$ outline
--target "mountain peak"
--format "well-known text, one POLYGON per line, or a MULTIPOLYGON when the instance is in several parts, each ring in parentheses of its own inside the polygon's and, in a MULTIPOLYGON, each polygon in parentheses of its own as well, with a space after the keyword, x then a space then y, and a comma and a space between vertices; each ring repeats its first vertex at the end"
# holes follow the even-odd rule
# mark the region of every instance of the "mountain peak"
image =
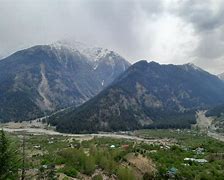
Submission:
POLYGON ((204 71, 204 70, 192 63, 188 63, 183 65, 187 71, 188 69, 189 71, 189 68, 199 71, 204 71))
POLYGON ((0 83, 8 82, 7 84, 0 87, 0 92, 4 94, 4 96, 0 96, 0 109, 3 109, 5 113, 0 115, 0 121, 7 120, 22 120, 32 119, 52 111, 67 107, 71 105, 75 106, 79 105, 93 97, 106 87, 131 65, 123 58, 116 53, 107 49, 99 48, 89 47, 83 43, 77 42, 56 42, 49 45, 38 45, 22 50, 16 52, 12 55, 0 61, 0 83), (19 107, 24 103, 28 106, 19 107))
POLYGON ((149 64, 160 65, 158 62, 154 61, 150 61, 149 64))
POLYGON ((60 40, 62 41, 57 41, 54 43, 50 44, 51 47, 59 50, 63 48, 66 48, 72 51, 78 52, 84 55, 89 59, 93 61, 98 61, 102 59, 103 58, 112 56, 116 55, 115 56, 121 57, 120 55, 113 51, 106 48, 97 47, 88 45, 84 43, 78 41, 60 40))
POLYGON ((185 65, 197 68, 200 68, 194 64, 195 63, 190 62, 185 64, 183 65, 185 65))
POLYGON ((157 66, 160 65, 160 64, 154 61, 149 61, 149 62, 146 60, 141 60, 137 62, 133 65, 136 67, 140 67, 138 68, 142 67, 146 67, 145 68, 149 66, 149 65, 153 66, 157 66))

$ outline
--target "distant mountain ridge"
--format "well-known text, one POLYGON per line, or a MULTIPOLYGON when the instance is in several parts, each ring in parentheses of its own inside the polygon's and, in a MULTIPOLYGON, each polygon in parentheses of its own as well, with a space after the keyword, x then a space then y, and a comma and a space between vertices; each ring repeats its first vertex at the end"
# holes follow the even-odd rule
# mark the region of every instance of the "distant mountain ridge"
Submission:
POLYGON ((68 110, 57 114, 49 118, 49 122, 57 127, 57 130, 63 132, 71 132, 75 133, 86 132, 108 131, 129 130, 143 128, 189 128, 195 121, 195 110, 207 108, 224 102, 224 83, 214 75, 211 74, 192 64, 178 65, 161 65, 155 62, 139 61, 133 65, 115 80, 111 85, 96 96, 79 107, 68 110))
MULTIPOLYGON (((25 120, 38 117, 50 112, 73 105, 76 106, 80 105, 94 96, 107 86, 117 77, 129 67, 130 63, 113 51, 101 48, 88 48, 83 45, 83 49, 80 50, 75 47, 76 42, 71 44, 59 42, 48 45, 40 45, 19 51, 0 61, 0 81, 1 85, 0 90, 0 121, 25 120)), ((82 43, 78 43, 79 47, 82 43)))

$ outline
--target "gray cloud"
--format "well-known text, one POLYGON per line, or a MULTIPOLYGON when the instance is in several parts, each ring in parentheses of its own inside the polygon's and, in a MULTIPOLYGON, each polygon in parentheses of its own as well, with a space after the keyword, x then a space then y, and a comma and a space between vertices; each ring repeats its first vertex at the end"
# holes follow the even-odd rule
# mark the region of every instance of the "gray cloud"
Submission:
POLYGON ((211 0, 185 0, 184 1, 180 1, 178 5, 177 13, 186 20, 194 25, 196 30, 199 31, 212 31, 217 28, 221 26, 223 26, 224 20, 224 3, 223 1, 215 0, 217 1, 211 0))
POLYGON ((208 70, 215 73, 222 72, 224 71, 224 51, 223 53, 224 45, 224 1, 220 0, 196 0, 198 1, 192 0, 186 1, 180 1, 175 12, 179 16, 185 21, 193 25, 195 33, 199 40, 197 46, 194 50, 192 54, 194 57, 194 62, 199 65, 208 70))
POLYGON ((224 72, 224 2, 221 0, 123 0, 23 0, 0 0, 0 57, 13 52, 19 49, 28 47, 37 44, 50 43, 62 39, 71 37, 80 41, 109 48, 118 52, 132 62, 142 59, 154 60, 163 63, 172 63, 176 64, 185 63, 191 61, 213 73, 224 72))

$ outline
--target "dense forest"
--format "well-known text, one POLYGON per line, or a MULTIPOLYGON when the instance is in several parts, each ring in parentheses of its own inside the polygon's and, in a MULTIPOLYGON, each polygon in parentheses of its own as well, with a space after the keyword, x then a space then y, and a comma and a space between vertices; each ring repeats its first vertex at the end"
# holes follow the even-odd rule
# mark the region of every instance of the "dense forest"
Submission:
MULTIPOLYGON (((133 120, 136 117, 132 115, 131 110, 120 110, 120 117, 118 114, 114 114, 114 116, 101 116, 101 119, 94 118, 86 124, 85 120, 89 117, 87 116, 92 113, 95 109, 88 109, 83 113, 74 111, 76 119, 70 122, 70 118, 72 118, 73 114, 69 117, 64 117, 63 114, 60 116, 56 115, 50 116, 47 120, 51 125, 56 126, 56 130, 60 132, 73 133, 95 133, 99 131, 120 131, 133 130, 145 128, 153 129, 157 129, 180 128, 180 129, 191 128, 191 125, 196 123, 195 111, 190 111, 183 113, 171 113, 160 111, 151 111, 151 117, 154 117, 153 122, 149 124, 143 125, 133 120), (106 121, 110 123, 110 127, 99 127, 100 121, 104 122, 106 121)), ((98 108, 96 104, 95 108, 98 108)))

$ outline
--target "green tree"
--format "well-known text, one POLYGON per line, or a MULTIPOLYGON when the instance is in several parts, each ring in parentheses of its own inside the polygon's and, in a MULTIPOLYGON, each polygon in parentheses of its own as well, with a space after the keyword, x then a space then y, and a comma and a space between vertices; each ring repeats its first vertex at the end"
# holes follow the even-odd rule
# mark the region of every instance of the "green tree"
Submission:
POLYGON ((103 180, 103 178, 101 174, 99 174, 94 176, 93 175, 92 180, 103 180))
POLYGON ((94 172, 95 168, 95 163, 93 157, 89 157, 91 156, 87 157, 86 157, 84 161, 84 173, 88 175, 90 175, 94 172))
POLYGON ((134 180, 134 178, 135 180, 134 175, 131 169, 128 169, 130 168, 120 166, 118 169, 117 174, 119 180, 134 180))
POLYGON ((3 130, 0 130, 0 179, 11 179, 9 180, 17 179, 18 177, 18 160, 14 151, 14 149, 11 145, 9 140, 6 136, 3 130))

